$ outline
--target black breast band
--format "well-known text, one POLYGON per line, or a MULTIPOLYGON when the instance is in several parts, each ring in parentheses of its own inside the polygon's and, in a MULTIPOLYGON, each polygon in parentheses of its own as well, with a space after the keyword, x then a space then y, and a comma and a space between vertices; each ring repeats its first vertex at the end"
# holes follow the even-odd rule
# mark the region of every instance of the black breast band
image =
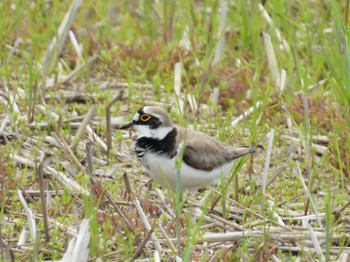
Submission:
POLYGON ((138 156, 138 157, 142 157, 146 151, 157 153, 162 155, 166 155, 172 158, 177 154, 175 146, 176 142, 176 138, 177 132, 175 126, 164 138, 160 140, 155 138, 145 137, 141 137, 137 139, 136 144, 136 152, 138 156))

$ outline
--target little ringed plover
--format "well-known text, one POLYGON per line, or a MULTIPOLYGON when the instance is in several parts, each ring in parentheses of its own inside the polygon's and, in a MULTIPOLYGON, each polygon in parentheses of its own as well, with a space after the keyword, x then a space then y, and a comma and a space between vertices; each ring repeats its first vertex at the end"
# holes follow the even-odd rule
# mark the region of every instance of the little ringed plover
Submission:
POLYGON ((132 127, 137 131, 138 135, 136 142, 136 153, 139 160, 151 177, 161 185, 174 191, 176 190, 177 168, 176 162, 182 157, 182 161, 180 170, 180 180, 181 190, 196 190, 205 186, 218 183, 222 175, 226 175, 232 168, 234 160, 245 155, 255 153, 258 148, 246 147, 234 147, 226 145, 218 139, 200 132, 173 125, 167 113, 161 107, 155 106, 145 106, 138 110, 131 122, 121 127, 121 129, 132 127))

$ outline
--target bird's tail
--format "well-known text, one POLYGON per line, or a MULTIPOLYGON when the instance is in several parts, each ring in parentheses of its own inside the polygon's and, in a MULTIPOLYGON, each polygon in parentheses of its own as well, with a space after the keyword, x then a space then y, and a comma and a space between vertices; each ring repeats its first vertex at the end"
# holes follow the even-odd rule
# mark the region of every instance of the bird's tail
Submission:
POLYGON ((263 150, 263 146, 259 145, 256 147, 241 147, 233 148, 232 151, 232 160, 239 158, 246 155, 255 153, 260 151, 263 150))

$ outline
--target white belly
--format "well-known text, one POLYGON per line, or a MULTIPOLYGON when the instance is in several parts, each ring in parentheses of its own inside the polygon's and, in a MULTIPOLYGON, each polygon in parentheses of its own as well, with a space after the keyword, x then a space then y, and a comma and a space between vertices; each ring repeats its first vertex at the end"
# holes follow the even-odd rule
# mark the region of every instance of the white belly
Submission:
MULTIPOLYGON (((153 153, 148 152, 142 157, 141 162, 143 166, 144 166, 151 177, 160 184, 165 187, 171 189, 175 191, 176 187, 176 179, 177 175, 176 162, 176 157, 169 159, 163 156, 158 155, 153 153)), ((222 166, 223 167, 216 168, 210 171, 205 171, 193 168, 182 161, 180 172, 180 181, 182 190, 196 190, 205 186, 218 183, 220 180, 221 176, 227 174, 231 170, 233 163, 228 163, 222 166)))

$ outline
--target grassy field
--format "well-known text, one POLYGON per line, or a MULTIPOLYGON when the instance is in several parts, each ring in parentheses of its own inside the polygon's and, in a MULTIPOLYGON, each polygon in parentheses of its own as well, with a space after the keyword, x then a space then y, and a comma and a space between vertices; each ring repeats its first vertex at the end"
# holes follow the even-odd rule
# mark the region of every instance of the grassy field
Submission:
POLYGON ((0 2, 0 202, 0 261, 149 261, 338 261, 350 261, 350 200, 349 196, 350 148, 350 53, 349 1, 289 1, 285 0, 245 1, 206 0, 202 1, 173 0, 143 1, 32 1, 6 0, 0 2), (167 109, 174 123, 205 132, 233 145, 264 145, 264 152, 237 161, 230 175, 221 183, 196 192, 184 194, 181 199, 152 181, 137 161, 134 151, 135 133, 117 130, 121 124, 131 119, 140 106, 157 104, 167 109))

